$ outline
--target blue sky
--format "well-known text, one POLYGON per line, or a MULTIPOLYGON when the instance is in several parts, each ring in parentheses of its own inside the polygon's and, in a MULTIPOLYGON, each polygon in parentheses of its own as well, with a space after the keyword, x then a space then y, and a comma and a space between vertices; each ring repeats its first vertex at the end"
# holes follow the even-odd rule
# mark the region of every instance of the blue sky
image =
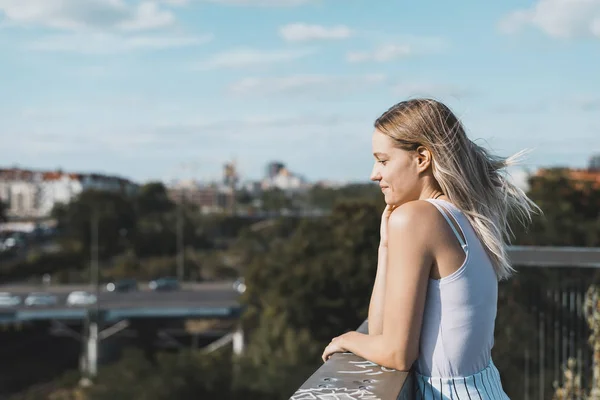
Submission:
POLYGON ((212 179, 220 176, 223 163, 234 158, 244 179, 261 178, 267 161, 280 160, 310 180, 329 179, 358 181, 368 179, 372 163, 370 144, 373 120, 394 103, 414 96, 431 96, 448 103, 463 120, 470 136, 501 155, 532 149, 523 167, 557 166, 585 167, 591 155, 600 151, 600 0, 465 1, 317 0, 0 0, 0 165, 117 174, 141 182, 153 179, 189 178, 212 179))

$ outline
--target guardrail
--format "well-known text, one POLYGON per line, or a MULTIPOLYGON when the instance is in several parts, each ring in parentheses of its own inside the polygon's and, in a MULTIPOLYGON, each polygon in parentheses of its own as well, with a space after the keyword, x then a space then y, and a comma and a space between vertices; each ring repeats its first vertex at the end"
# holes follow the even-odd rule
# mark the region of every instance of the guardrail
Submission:
MULTIPOLYGON (((414 398, 414 393, 412 377, 410 373, 386 368, 366 360, 351 353, 335 353, 289 398, 293 400, 322 399, 342 399, 346 400, 359 399, 381 400, 388 399, 406 400, 414 398)), ((363 333, 368 333, 368 327, 366 319, 356 331, 363 333)))

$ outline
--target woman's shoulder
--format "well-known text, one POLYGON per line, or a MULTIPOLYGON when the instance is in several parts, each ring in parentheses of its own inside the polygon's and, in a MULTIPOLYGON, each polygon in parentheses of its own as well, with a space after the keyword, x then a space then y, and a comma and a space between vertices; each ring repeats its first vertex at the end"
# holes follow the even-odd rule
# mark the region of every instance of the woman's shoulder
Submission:
POLYGON ((439 219, 443 218, 433 204, 425 200, 415 200, 403 204, 394 209, 391 214, 389 219, 390 229, 406 229, 415 234, 422 230, 425 234, 432 226, 439 224, 439 219))
POLYGON ((434 221, 440 213, 436 210, 435 206, 428 201, 424 200, 413 200, 415 201, 410 201, 399 206, 393 210, 390 216, 390 221, 394 221, 398 223, 407 222, 424 222, 428 220, 434 221))

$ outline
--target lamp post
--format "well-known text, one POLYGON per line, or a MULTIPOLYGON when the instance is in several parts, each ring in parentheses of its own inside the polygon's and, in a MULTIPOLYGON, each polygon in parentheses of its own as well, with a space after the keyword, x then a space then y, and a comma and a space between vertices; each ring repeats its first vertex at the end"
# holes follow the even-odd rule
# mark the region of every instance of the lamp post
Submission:
POLYGON ((181 197, 177 209, 177 276, 179 281, 182 282, 184 278, 184 265, 185 261, 184 256, 184 237, 183 239, 184 232, 183 209, 185 197, 185 189, 181 187, 181 197))
POLYGON ((98 253, 99 221, 98 211, 94 209, 92 213, 91 226, 90 261, 90 276, 91 284, 93 285, 96 297, 98 298, 99 290, 99 268, 98 253))

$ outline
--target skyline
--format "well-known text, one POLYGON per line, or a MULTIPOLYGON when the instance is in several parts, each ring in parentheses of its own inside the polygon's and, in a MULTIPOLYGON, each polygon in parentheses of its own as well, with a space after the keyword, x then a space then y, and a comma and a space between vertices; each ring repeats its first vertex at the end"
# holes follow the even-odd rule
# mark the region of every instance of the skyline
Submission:
POLYGON ((482 4, 473 0, 448 5, 428 0, 415 4, 353 0, 313 0, 161 0, 153 1, 91 0, 0 0, 0 73, 7 78, 0 93, 0 130, 4 138, 0 151, 1 165, 37 169, 57 169, 118 175, 140 182, 168 179, 186 170, 187 175, 204 181, 219 178, 225 162, 235 159, 243 180, 261 178, 267 161, 282 159, 291 170, 311 180, 367 181, 372 166, 371 137, 373 121, 392 104, 410 97, 431 96, 447 103, 462 119, 470 138, 504 156, 532 148, 523 166, 530 168, 561 166, 584 168, 594 154, 600 153, 600 124, 593 114, 600 109, 600 81, 592 65, 600 65, 600 0, 572 1, 566 0, 506 1, 501 4, 482 4))

